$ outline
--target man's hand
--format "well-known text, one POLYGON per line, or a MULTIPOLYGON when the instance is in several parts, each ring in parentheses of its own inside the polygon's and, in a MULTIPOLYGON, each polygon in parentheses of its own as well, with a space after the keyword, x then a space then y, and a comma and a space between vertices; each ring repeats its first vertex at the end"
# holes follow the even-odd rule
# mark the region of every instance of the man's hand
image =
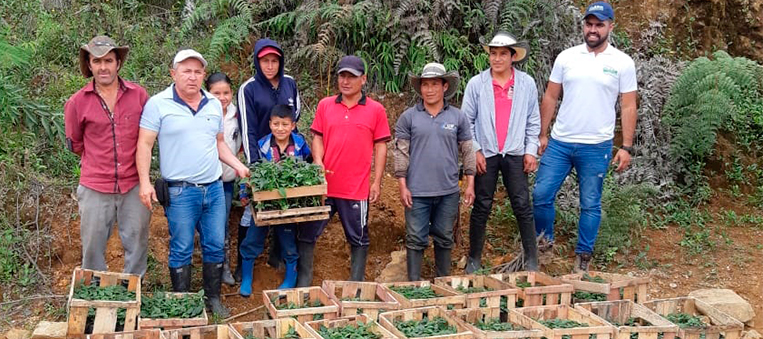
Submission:
POLYGON ((536 171, 538 166, 538 163, 536 157, 530 154, 525 154, 524 157, 524 172, 528 174, 536 171))
POLYGON ((400 194, 400 198, 402 203, 405 208, 412 208, 412 196, 410 191, 406 186, 402 185, 401 184, 399 188, 400 194))
POLYGON ((475 198, 474 185, 469 185, 465 190, 464 194, 463 203, 464 206, 469 207, 474 203, 475 198))
POLYGON ((139 188, 139 194, 141 201, 141 203, 145 206, 150 210, 152 210, 152 202, 158 202, 158 201, 154 187, 149 183, 147 184, 141 184, 139 188))
POLYGON ((538 155, 540 156, 544 153, 546 148, 547 148, 549 140, 547 135, 541 135, 540 134, 539 139, 540 144, 538 150, 538 155))
POLYGON ((377 183, 373 183, 370 188, 370 193, 369 202, 371 203, 375 203, 378 199, 380 195, 381 183, 379 182, 377 183))
POLYGON ((482 174, 486 173, 486 160, 484 156, 481 151, 477 151, 476 154, 476 171, 478 175, 482 175, 482 174))
POLYGON ((622 149, 620 149, 616 154, 612 162, 612 164, 618 164, 617 168, 616 169, 617 172, 621 172, 626 169, 629 165, 631 161, 631 157, 630 153, 622 149))
POLYGON ((250 175, 250 171, 248 167, 242 163, 238 163, 240 164, 235 168, 236 175, 241 178, 249 177, 250 175))

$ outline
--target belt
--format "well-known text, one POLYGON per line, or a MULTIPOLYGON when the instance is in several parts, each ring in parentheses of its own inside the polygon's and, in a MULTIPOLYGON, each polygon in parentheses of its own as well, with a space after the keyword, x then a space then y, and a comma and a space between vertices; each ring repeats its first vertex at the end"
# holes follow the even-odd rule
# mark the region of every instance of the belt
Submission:
POLYGON ((208 183, 193 183, 185 181, 168 181, 167 183, 169 187, 178 187, 182 186, 183 187, 187 186, 204 187, 218 182, 222 179, 219 178, 218 179, 208 183))

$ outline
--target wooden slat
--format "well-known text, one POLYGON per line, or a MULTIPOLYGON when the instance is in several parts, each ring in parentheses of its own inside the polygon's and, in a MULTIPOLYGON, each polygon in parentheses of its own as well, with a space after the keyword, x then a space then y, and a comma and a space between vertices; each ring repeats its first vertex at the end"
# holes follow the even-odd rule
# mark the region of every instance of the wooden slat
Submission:
POLYGON ((293 198, 311 196, 327 195, 327 184, 321 184, 323 185, 305 186, 285 189, 286 197, 282 196, 278 190, 253 192, 252 201, 263 201, 280 199, 285 198, 293 198))

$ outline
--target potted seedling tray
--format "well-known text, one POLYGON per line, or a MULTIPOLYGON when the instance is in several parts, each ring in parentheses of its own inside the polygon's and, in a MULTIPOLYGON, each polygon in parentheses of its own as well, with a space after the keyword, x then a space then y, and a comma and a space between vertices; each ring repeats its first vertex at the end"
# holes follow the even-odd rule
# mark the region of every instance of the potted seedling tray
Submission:
POLYGON ((329 320, 328 319, 306 322, 305 326, 314 338, 323 339, 346 338, 383 339, 395 339, 399 338, 386 329, 382 327, 375 321, 369 317, 361 314, 329 320))
POLYGON ((165 338, 161 335, 161 331, 157 329, 152 329, 150 330, 142 330, 130 332, 102 333, 104 334, 91 334, 87 336, 87 339, 163 339, 165 338))
POLYGON ((456 293, 465 294, 465 302, 466 308, 495 307, 504 307, 504 309, 510 309, 515 307, 517 297, 519 290, 500 280, 483 275, 464 275, 462 276, 448 276, 435 278, 435 285, 442 286, 451 291, 456 293))
POLYGON ((417 308, 387 312, 380 314, 380 322, 383 327, 399 338, 422 338, 453 339, 463 339, 474 338, 474 334, 460 322, 448 314, 444 308, 437 306, 431 307, 417 308))
POLYGON ((618 301, 612 301, 585 303, 576 304, 576 308, 584 309, 590 311, 616 327, 616 339, 662 339, 673 339, 677 334, 679 328, 656 313, 650 310, 646 307, 629 300, 620 300, 618 301))
POLYGON ((206 326, 184 328, 162 331, 163 339, 226 339, 230 338, 230 329, 228 325, 210 325, 206 326))
POLYGON ((270 315, 273 319, 292 317, 303 323, 309 321, 336 318, 339 312, 339 307, 336 302, 329 297, 324 290, 316 286, 308 287, 279 290, 266 290, 262 291, 264 304, 267 308, 270 315))
POLYGON ((265 226, 290 223, 296 223, 320 220, 325 220, 329 218, 330 206, 322 206, 321 197, 327 193, 326 181, 321 168, 316 165, 297 160, 292 157, 288 157, 280 162, 257 162, 250 167, 251 177, 245 180, 253 190, 251 208, 256 226, 265 226))
POLYGON ((497 274, 491 275, 491 277, 505 282, 515 288, 521 289, 518 294, 517 307, 539 306, 550 305, 570 305, 574 288, 571 284, 563 283, 561 280, 540 272, 525 271, 521 272, 497 274))
POLYGON ((434 285, 427 281, 415 281, 413 282, 399 282, 383 283, 382 285, 386 287, 390 290, 390 294, 400 303, 401 308, 414 308, 432 306, 442 306, 451 309, 459 309, 464 307, 465 303, 465 295, 453 291, 442 286, 434 285))
POLYGON ((340 316, 349 316, 357 314, 364 314, 368 316, 373 320, 378 320, 379 313, 400 309, 400 304, 392 295, 389 289, 379 283, 371 282, 339 281, 326 280, 322 284, 322 289, 340 306, 340 316))
POLYGON ((152 294, 146 295, 142 298, 141 313, 139 324, 139 329, 150 329, 155 328, 167 330, 186 327, 203 326, 208 325, 208 319, 203 298, 204 298, 203 292, 195 293, 183 293, 157 292, 152 294))
POLYGON ((135 331, 137 327, 138 316, 140 311, 140 276, 129 274, 88 270, 77 267, 73 272, 67 307, 68 311, 67 338, 84 338, 87 334, 96 333, 107 333, 127 331, 135 331))
POLYGON ((450 313, 468 329, 473 333, 475 338, 501 338, 505 339, 524 338, 542 338, 544 333, 542 326, 528 317, 521 314, 513 310, 508 310, 506 318, 502 319, 500 316, 501 310, 497 308, 480 308, 476 309, 463 309, 450 311, 450 313))
POLYGON ((567 305, 554 305, 550 306, 539 306, 518 308, 514 310, 534 320, 544 327, 544 337, 551 339, 611 339, 615 332, 615 328, 603 319, 592 313, 584 309, 577 309, 567 305))
POLYGON ((620 274, 591 271, 587 273, 578 273, 566 275, 559 278, 564 282, 573 285, 575 290, 573 297, 573 303, 600 301, 631 300, 638 303, 642 303, 648 300, 647 293, 647 289, 649 282, 649 277, 632 277, 620 274))
POLYGON ((276 338, 285 338, 289 339, 306 338, 316 338, 307 329, 307 328, 296 320, 291 318, 278 319, 249 322, 243 322, 230 324, 229 335, 229 339, 276 338))
POLYGON ((716 339, 720 338, 729 339, 736 339, 740 338, 744 325, 740 322, 727 314, 700 300, 690 297, 681 297, 677 298, 653 300, 644 303, 643 305, 673 323, 679 326, 678 336, 682 339, 716 339))

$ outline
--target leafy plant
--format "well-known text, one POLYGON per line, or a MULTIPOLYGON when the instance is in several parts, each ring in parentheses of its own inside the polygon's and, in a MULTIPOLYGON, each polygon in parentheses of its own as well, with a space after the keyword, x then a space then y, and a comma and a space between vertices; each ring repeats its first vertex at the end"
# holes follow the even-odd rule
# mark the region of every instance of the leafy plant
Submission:
POLYGON ((300 309, 305 308, 320 307, 324 306, 322 302, 320 300, 316 300, 311 302, 307 302, 301 305, 299 305, 293 302, 283 303, 275 305, 276 310, 285 310, 300 309))
POLYGON ((399 321, 395 322, 395 327, 407 337, 427 337, 441 335, 453 334, 457 333, 456 327, 449 324, 446 319, 439 317, 435 317, 431 319, 425 317, 424 319, 420 320, 399 321))
POLYGON ((271 162, 263 161, 257 162, 250 166, 251 176, 241 180, 246 183, 250 196, 252 191, 258 192, 263 191, 277 191, 284 198, 257 202, 256 207, 258 211, 280 209, 282 210, 292 208, 321 206, 321 200, 319 196, 314 196, 294 198, 286 198, 286 189, 295 187, 319 185, 325 183, 322 170, 318 165, 308 163, 297 159, 293 157, 289 157, 279 162, 271 162))
POLYGON ((473 287, 475 286, 469 287, 464 287, 463 285, 459 285, 456 289, 458 291, 466 294, 479 293, 490 291, 493 291, 493 289, 488 287, 473 287))
POLYGON ((266 337, 256 337, 251 333, 247 333, 244 337, 244 339, 298 339, 301 337, 300 336, 296 331, 293 326, 289 326, 288 332, 283 335, 283 336, 278 338, 266 337))
MULTIPOLYGON (((545 320, 536 320, 540 323, 547 327, 552 329, 559 328, 568 328, 589 327, 589 325, 585 323, 578 322, 573 320, 565 319, 547 319, 545 320)), ((562 335, 561 339, 571 339, 571 335, 562 335)), ((589 335, 589 339, 596 339, 596 334, 589 335)))
POLYGON ((493 318, 486 321, 480 319, 476 322, 472 324, 481 330, 486 331, 514 331, 525 330, 525 328, 508 322, 504 322, 497 318, 493 318))
POLYGON ((608 283, 608 281, 602 277, 600 276, 592 276, 587 273, 584 273, 581 278, 581 280, 589 282, 600 283, 608 283))
POLYGON ((390 289, 395 292, 398 293, 407 299, 427 299, 441 297, 443 296, 434 291, 431 287, 427 286, 420 287, 412 286, 390 286, 390 289))
POLYGON ((376 333, 372 330, 373 326, 370 324, 366 324, 359 322, 360 323, 340 327, 328 328, 322 325, 319 330, 319 334, 326 339, 334 339, 357 338, 366 338, 375 339, 382 338, 381 334, 376 333))
POLYGON ((681 328, 696 328, 698 329, 707 328, 708 324, 704 323, 700 317, 685 313, 671 313, 663 317, 669 321, 677 325, 681 328))
POLYGON ((193 294, 185 294, 181 296, 177 296, 163 292, 156 292, 151 295, 143 296, 141 300, 141 318, 160 319, 179 318, 183 319, 194 318, 201 316, 205 307, 203 299, 204 295, 203 291, 193 294))
POLYGON ((607 299, 607 295, 605 294, 599 293, 595 293, 583 291, 578 291, 574 292, 573 297, 576 302, 591 301, 606 301, 607 299))
POLYGON ((120 284, 108 286, 103 286, 103 287, 92 284, 84 284, 84 280, 82 280, 79 286, 75 288, 73 297, 79 299, 91 301, 93 300, 112 301, 132 301, 136 300, 136 295, 134 291, 130 291, 124 286, 120 284))

